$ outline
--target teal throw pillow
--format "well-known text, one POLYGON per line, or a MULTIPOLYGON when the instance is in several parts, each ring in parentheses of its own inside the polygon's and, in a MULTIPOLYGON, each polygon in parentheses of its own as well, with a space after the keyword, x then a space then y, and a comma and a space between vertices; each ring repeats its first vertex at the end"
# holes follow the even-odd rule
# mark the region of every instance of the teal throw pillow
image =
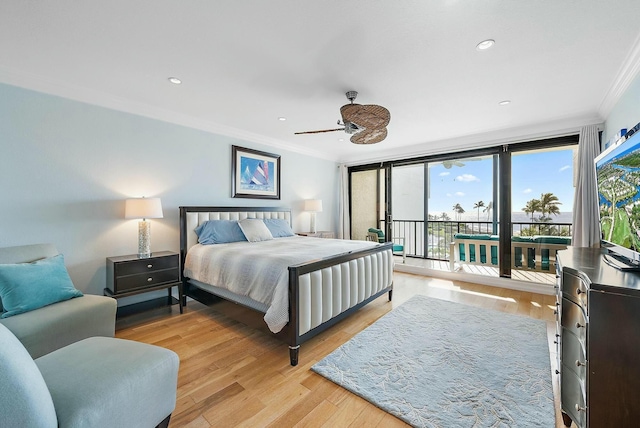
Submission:
POLYGON ((64 258, 62 254, 28 263, 10 264, 0 264, 0 297, 4 311, 0 318, 5 318, 26 312, 83 295, 80 291, 75 288, 69 276, 64 263, 64 258))

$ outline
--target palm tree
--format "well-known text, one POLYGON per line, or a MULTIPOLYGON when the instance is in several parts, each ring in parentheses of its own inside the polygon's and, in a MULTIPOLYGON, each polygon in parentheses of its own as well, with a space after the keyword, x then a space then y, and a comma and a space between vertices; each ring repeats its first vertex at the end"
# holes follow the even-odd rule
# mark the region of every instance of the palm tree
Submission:
POLYGON ((561 214, 558 205, 563 204, 559 200, 557 196, 552 193, 542 193, 539 202, 539 210, 542 214, 541 221, 549 221, 550 217, 545 216, 545 214, 551 214, 556 215, 561 214))
POLYGON ((540 211, 540 201, 536 199, 532 199, 526 203, 526 206, 522 208, 522 211, 526 213, 527 215, 531 215, 531 221, 533 224, 534 220, 534 213, 540 211))
POLYGON ((458 220, 460 219, 460 215, 465 212, 460 203, 456 203, 453 207, 453 210, 456 215, 456 219, 458 220))
POLYGON ((491 213, 493 206, 492 201, 490 201, 485 207, 483 211, 487 213, 487 220, 489 220, 491 215, 491 213))
POLYGON ((450 218, 446 212, 442 212, 440 216, 440 218, 444 221, 449 221, 450 219, 450 218))
POLYGON ((475 203, 473 208, 478 210, 477 212, 478 218, 478 222, 479 220, 480 208, 484 207, 485 205, 483 201, 481 200, 475 203))

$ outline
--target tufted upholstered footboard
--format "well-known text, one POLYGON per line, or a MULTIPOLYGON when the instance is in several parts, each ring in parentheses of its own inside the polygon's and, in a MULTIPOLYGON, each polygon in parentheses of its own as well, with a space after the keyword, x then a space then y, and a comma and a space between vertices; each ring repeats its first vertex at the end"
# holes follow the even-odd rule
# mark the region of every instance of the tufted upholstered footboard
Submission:
MULTIPOLYGON (((392 244, 386 243, 365 249, 336 255, 289 267, 289 323, 277 336, 284 337, 289 346, 291 365, 297 365, 300 345, 346 317, 350 314, 383 294, 388 293, 391 301, 393 282, 393 267, 392 244)), ((180 207, 181 233, 181 271, 184 271, 184 260, 189 248, 198 242, 193 229, 206 220, 215 219, 240 220, 246 218, 272 218, 291 219, 291 213, 288 209, 260 207, 180 207)), ((204 287, 196 282, 183 277, 184 295, 204 302, 212 294, 259 311, 265 311, 257 302, 252 302, 245 296, 235 296, 226 290, 221 290, 216 287, 204 287)))

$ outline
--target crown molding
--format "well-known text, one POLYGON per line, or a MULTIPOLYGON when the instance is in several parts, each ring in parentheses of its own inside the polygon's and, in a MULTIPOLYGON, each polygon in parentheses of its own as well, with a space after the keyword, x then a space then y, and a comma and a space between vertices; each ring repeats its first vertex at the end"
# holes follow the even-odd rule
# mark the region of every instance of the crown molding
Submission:
POLYGON ((607 118, 616 104, 640 72, 640 35, 633 44, 629 54, 623 63, 617 75, 608 91, 600 104, 598 111, 601 117, 607 118))

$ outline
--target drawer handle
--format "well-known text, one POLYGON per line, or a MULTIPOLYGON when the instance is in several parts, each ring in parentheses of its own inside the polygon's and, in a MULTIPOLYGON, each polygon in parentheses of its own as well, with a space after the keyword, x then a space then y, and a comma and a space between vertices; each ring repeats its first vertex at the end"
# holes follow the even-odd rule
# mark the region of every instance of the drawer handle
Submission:
POLYGON ((577 367, 584 366, 585 366, 587 365, 579 360, 575 360, 577 361, 575 363, 577 367))
POLYGON ((152 264, 148 264, 147 267, 148 268, 150 269, 154 266, 152 264))
POLYGON ((580 407, 579 404, 576 404, 575 407, 576 411, 581 411, 586 412, 586 407, 580 407))
POLYGON ((152 282, 153 281, 152 277, 148 277, 150 278, 147 278, 147 282, 152 282))
POLYGON ((576 328, 583 328, 586 327, 578 322, 576 322, 576 328))

